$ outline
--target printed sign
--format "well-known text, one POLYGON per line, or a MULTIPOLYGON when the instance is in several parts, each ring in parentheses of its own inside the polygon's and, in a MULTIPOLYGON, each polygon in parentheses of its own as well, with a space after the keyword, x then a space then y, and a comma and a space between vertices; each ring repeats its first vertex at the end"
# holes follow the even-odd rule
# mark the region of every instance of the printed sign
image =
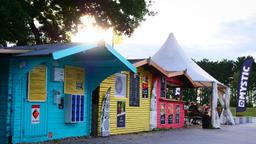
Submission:
POLYGON ((143 76, 142 79, 142 98, 148 98, 149 93, 148 92, 148 86, 149 88, 148 83, 148 76, 143 76))
POLYGON ((28 101, 34 102, 38 101, 41 102, 46 101, 46 70, 46 66, 42 65, 39 65, 37 66, 29 72, 28 85, 28 101))
POLYGON ((40 122, 40 105, 32 105, 31 116, 31 123, 34 124, 39 124, 40 122))
POLYGON ((62 68, 53 68, 53 81, 63 82, 64 80, 64 69, 62 68))
POLYGON ((176 108, 176 118, 175 119, 176 123, 179 123, 180 119, 180 105, 177 105, 176 108))
POLYGON ((176 113, 179 114, 180 114, 180 105, 177 105, 176 108, 176 113))
POLYGON ((251 58, 247 58, 242 65, 240 72, 240 76, 238 85, 237 98, 237 106, 236 111, 239 112, 244 112, 246 109, 246 101, 247 89, 249 78, 250 72, 252 67, 253 61, 253 59, 251 58))
POLYGON ((126 112, 125 105, 125 101, 117 101, 117 127, 125 127, 126 119, 126 112))
POLYGON ((161 104, 160 111, 160 122, 161 124, 165 124, 165 104, 161 104))
POLYGON ((168 117, 168 124, 172 124, 173 122, 173 114, 170 114, 168 117))
POLYGON ((116 74, 115 75, 115 90, 114 92, 116 97, 125 98, 126 96, 126 75, 124 74, 118 73, 116 74))
POLYGON ((175 120, 177 124, 179 123, 180 119, 180 114, 176 114, 176 119, 175 120))
POLYGON ((181 92, 181 89, 179 88, 175 88, 175 96, 180 96, 181 92))
POLYGON ((76 67, 70 66, 65 66, 64 75, 64 93, 67 94, 75 94, 84 95, 84 78, 85 78, 84 74, 85 72, 83 68, 76 67))
POLYGON ((173 114, 174 112, 173 104, 169 103, 168 106, 168 113, 173 114))

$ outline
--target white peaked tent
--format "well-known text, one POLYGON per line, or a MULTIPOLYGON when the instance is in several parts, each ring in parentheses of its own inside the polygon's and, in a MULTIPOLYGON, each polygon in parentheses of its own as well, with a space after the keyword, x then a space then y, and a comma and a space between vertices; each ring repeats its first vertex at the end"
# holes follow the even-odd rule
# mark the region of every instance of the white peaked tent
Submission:
MULTIPOLYGON (((197 87, 212 87, 213 91, 212 92, 212 123, 213 127, 218 128, 220 127, 220 120, 217 111, 217 100, 219 96, 218 95, 218 89, 224 89, 227 87, 221 83, 205 71, 192 60, 187 56, 176 40, 172 33, 171 33, 168 38, 165 42, 163 46, 152 56, 152 60, 159 65, 164 69, 168 71, 184 71, 184 69, 187 73, 192 79, 197 87)), ((232 118, 232 113, 231 116, 232 118)))

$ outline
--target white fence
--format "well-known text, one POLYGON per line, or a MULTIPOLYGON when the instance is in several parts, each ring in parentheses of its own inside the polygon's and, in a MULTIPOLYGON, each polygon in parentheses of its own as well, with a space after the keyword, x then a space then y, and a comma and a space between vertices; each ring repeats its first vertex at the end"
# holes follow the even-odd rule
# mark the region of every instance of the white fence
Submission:
POLYGON ((256 123, 256 117, 251 117, 247 116, 249 117, 234 117, 234 120, 236 125, 241 124, 252 123, 256 123))

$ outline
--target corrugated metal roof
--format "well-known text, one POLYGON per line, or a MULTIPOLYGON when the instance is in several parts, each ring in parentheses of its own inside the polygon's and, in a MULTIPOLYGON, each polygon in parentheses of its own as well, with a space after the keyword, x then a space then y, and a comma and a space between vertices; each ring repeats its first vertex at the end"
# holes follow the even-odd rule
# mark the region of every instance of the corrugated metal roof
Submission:
POLYGON ((30 49, 31 51, 27 53, 21 54, 18 56, 32 56, 45 55, 49 55, 53 53, 54 52, 65 49, 79 45, 79 43, 61 43, 57 44, 47 44, 43 45, 27 46, 28 47, 22 46, 22 49, 30 49))
MULTIPOLYGON (((0 49, 7 54, 12 54, 16 51, 17 54, 20 53, 19 57, 20 56, 29 56, 44 55, 48 55, 56 51, 60 50, 65 49, 76 46, 82 44, 80 43, 57 43, 55 44, 50 44, 32 45, 21 46, 5 47, 0 47, 0 49)), ((1 54, 1 51, 0 52, 1 54)))
MULTIPOLYGON (((97 60, 103 62, 109 60, 109 56, 114 61, 118 60, 132 71, 136 73, 136 68, 122 56, 115 50, 104 42, 101 42, 97 43, 67 43, 47 44, 40 45, 24 46, 5 47, 1 49, 9 50, 9 52, 16 50, 20 50, 24 52, 23 53, 19 53, 14 56, 43 56, 52 55, 53 59, 55 60, 75 54, 77 54, 83 52, 83 60, 88 59, 93 60, 94 58, 95 62, 97 60)), ((10 53, 4 53, 7 54, 12 54, 10 53)))

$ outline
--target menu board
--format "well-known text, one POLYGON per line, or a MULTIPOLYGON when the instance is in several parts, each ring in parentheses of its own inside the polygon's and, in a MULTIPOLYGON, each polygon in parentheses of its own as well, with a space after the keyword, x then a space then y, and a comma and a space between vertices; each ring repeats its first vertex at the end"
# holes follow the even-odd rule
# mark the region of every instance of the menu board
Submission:
POLYGON ((145 76, 145 74, 142 78, 142 98, 148 98, 149 93, 148 88, 149 87, 148 84, 148 76, 145 76))
POLYGON ((131 72, 130 73, 130 90, 129 105, 132 106, 139 106, 140 100, 140 78, 139 74, 135 74, 131 72))
POLYGON ((161 97, 166 98, 166 80, 164 76, 162 76, 161 79, 161 84, 160 82, 161 86, 161 90, 160 93, 161 91, 160 95, 161 97))
POLYGON ((84 95, 84 74, 85 72, 83 68, 76 67, 70 66, 65 66, 64 73, 64 93, 67 94, 77 94, 84 95))
POLYGON ((28 101, 35 102, 41 102, 46 101, 46 94, 47 89, 46 82, 47 82, 46 75, 46 66, 44 65, 39 65, 37 66, 29 72, 28 85, 28 101))
POLYGON ((126 115, 125 102, 126 101, 117 101, 117 127, 125 127, 126 120, 125 122, 126 117, 125 119, 126 115))

